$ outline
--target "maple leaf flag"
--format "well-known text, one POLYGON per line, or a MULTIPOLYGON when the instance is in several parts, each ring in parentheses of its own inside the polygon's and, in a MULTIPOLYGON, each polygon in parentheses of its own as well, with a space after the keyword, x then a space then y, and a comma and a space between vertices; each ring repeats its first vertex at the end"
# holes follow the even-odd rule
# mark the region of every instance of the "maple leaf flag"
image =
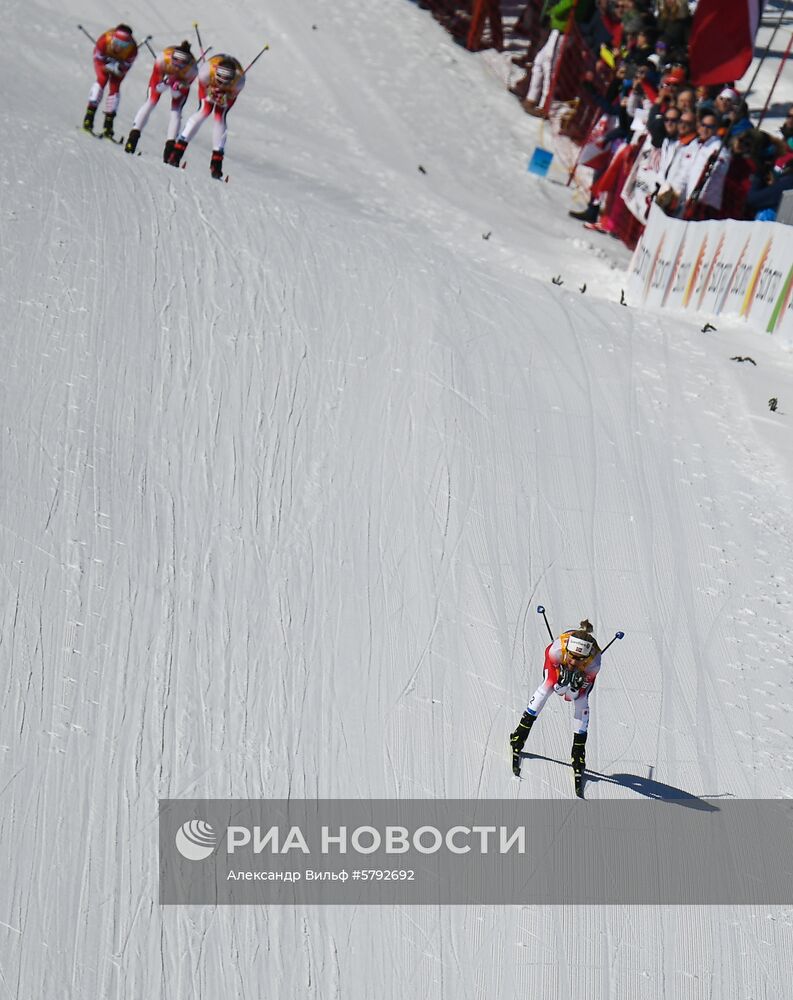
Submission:
POLYGON ((721 84, 735 81, 741 78, 748 68, 752 60, 755 38, 760 20, 762 0, 699 0, 694 15, 689 45, 690 79, 695 84, 721 84))

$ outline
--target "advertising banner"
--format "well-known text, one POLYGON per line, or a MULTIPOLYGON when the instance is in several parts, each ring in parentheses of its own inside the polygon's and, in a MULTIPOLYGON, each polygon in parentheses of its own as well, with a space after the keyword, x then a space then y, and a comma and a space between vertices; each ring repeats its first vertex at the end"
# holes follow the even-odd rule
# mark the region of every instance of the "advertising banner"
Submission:
POLYGON ((722 315, 744 319, 755 330, 779 334, 793 340, 793 227, 778 224, 730 220, 701 222, 686 222, 666 216, 656 205, 652 207, 648 223, 629 266, 629 288, 632 300, 652 308, 671 308, 711 317, 722 315))

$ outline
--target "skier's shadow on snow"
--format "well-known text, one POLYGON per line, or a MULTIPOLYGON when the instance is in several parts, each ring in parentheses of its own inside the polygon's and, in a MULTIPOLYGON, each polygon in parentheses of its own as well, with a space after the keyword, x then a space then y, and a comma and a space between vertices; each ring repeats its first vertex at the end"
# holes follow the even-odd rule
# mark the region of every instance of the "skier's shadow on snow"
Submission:
MULTIPOLYGON (((585 784, 601 782, 612 783, 629 789, 647 798, 676 804, 684 807, 707 812, 719 811, 718 807, 711 802, 698 797, 682 789, 658 781, 652 778, 628 773, 615 773, 608 775, 587 768, 585 772, 585 784)), ((539 759, 569 767, 569 763, 539 754, 523 752, 520 756, 529 759, 539 759)), ((727 796, 711 796, 714 798, 727 796)))

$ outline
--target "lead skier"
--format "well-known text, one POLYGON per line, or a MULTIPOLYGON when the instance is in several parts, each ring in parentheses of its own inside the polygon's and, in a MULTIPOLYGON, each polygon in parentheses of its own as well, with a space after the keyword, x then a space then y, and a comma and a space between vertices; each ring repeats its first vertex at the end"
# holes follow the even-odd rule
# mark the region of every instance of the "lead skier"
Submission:
POLYGON ((593 625, 585 618, 579 624, 578 629, 565 631, 545 649, 544 672, 543 680, 530 699, 516 730, 510 734, 514 775, 520 776, 521 752, 537 717, 551 694, 555 693, 574 705, 573 726, 572 765, 576 780, 576 790, 579 791, 579 780, 585 768, 585 747, 590 716, 589 697, 601 666, 601 651, 592 632, 593 625))
POLYGON ((209 115, 214 113, 213 138, 213 149, 209 168, 213 178, 223 179, 222 168, 227 131, 226 118, 237 99, 245 84, 245 72, 237 59, 220 53, 206 61, 200 71, 198 77, 200 106, 187 122, 175 143, 168 160, 169 165, 178 167, 189 142, 209 115))

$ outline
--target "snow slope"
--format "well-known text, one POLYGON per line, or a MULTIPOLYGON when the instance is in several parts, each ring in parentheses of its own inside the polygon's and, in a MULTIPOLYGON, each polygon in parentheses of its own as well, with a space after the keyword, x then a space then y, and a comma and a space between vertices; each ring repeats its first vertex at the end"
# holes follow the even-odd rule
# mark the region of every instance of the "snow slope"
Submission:
MULTIPOLYGON (((526 176, 524 162, 537 134, 476 58, 459 51, 425 13, 400 0, 232 6, 132 3, 113 13, 163 45, 188 35, 196 18, 207 43, 245 57, 271 42, 230 119, 226 186, 209 179, 209 125, 189 148, 184 173, 161 165, 165 110, 155 112, 135 159, 78 131, 90 79, 90 48, 73 23, 97 32, 109 24, 106 6, 89 0, 77 10, 13 3, 7 15, 11 38, 31 34, 51 49, 39 90, 30 93, 29 53, 8 48, 7 98, 0 113, 10 142, 1 184, 3 336, 0 651, 0 998, 482 998, 522 996, 608 998, 793 998, 783 960, 793 943, 793 911, 761 908, 158 908, 156 806, 159 797, 567 797, 570 775, 553 762, 532 761, 521 784, 511 779, 505 741, 538 677, 545 632, 533 606, 541 599, 557 629, 590 615, 602 640, 624 627, 599 680, 589 744, 590 796, 793 797, 790 678, 793 571, 789 433, 793 371, 780 346, 736 327, 706 334, 682 319, 646 317, 618 304, 624 250, 589 248, 566 217, 567 193, 526 176), (757 367, 728 360, 749 353, 757 367)), ((549 704, 531 738, 537 751, 565 759, 570 724, 561 704, 549 704)), ((126 131, 146 85, 145 52, 124 86, 119 122, 126 131)))

